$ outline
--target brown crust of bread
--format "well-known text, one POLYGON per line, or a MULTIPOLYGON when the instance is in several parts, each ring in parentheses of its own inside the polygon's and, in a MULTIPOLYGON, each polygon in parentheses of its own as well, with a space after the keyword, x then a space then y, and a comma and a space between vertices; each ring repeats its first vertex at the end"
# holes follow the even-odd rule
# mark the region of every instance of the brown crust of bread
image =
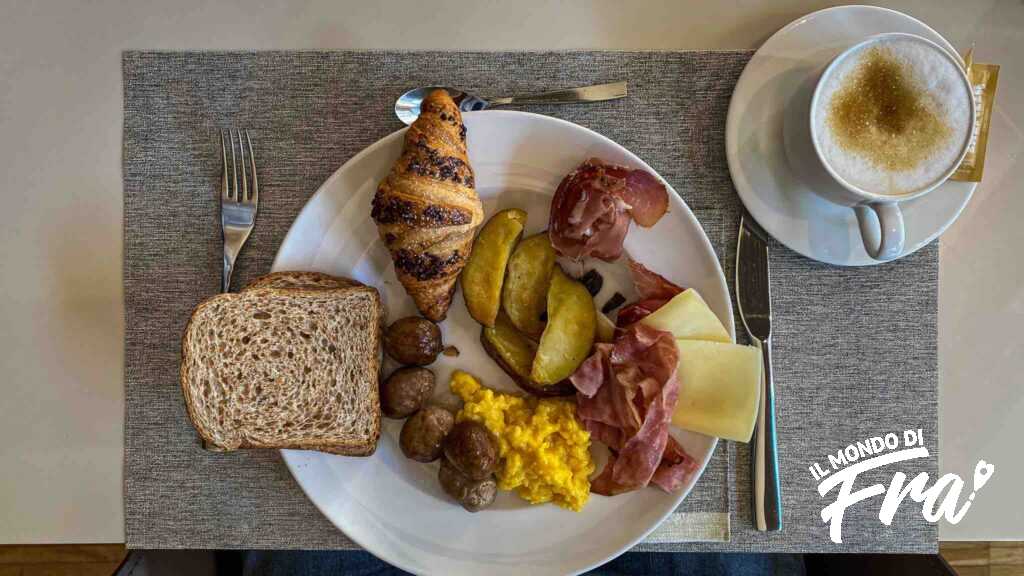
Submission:
POLYGON ((340 288, 356 286, 361 286, 362 284, 349 278, 334 276, 319 272, 299 271, 280 271, 266 274, 255 279, 241 290, 244 291, 261 288, 294 288, 298 287, 311 288, 340 288))

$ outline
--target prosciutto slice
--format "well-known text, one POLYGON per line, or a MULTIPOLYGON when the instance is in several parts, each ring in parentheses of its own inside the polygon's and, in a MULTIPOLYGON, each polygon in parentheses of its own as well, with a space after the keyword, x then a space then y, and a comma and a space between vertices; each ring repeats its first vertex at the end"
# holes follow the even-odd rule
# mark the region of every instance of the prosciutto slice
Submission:
POLYGON ((686 454, 678 443, 673 437, 669 436, 667 444, 660 465, 650 480, 665 491, 670 492, 678 490, 683 484, 688 476, 698 470, 699 466, 698 462, 686 454))
POLYGON ((552 201, 549 223, 549 233, 553 246, 559 254, 577 259, 589 256, 612 262, 621 256, 625 237, 631 220, 644 227, 653 226, 668 209, 668 191, 657 178, 645 171, 607 164, 595 158, 586 161, 564 178, 557 189, 552 201))
POLYGON ((671 282, 632 259, 629 259, 630 271, 634 285, 639 294, 641 299, 635 303, 624 306, 619 312, 616 319, 617 334, 621 334, 623 329, 639 321, 656 310, 685 289, 671 282))
POLYGON ((684 288, 673 283, 662 276, 650 270, 640 263, 630 258, 629 264, 632 281, 642 300, 651 300, 658 299, 666 301, 683 292, 684 288))
POLYGON ((569 379, 577 389, 578 415, 594 439, 607 445, 613 451, 608 463, 592 484, 591 491, 604 495, 613 495, 641 488, 652 482, 668 491, 678 489, 686 478, 695 468, 695 463, 668 434, 668 426, 678 398, 679 385, 676 378, 678 351, 671 333, 635 323, 623 331, 613 344, 595 345, 595 351, 569 379))

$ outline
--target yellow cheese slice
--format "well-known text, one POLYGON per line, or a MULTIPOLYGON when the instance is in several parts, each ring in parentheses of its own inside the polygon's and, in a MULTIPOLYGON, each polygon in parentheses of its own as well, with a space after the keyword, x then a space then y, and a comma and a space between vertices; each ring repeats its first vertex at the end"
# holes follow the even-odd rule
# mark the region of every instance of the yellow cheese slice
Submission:
POLYGON ((749 441, 756 421, 761 389, 762 358, 759 348, 728 343, 677 339, 676 343, 679 351, 679 361, 677 375, 679 386, 678 401, 671 422, 681 428, 712 436, 743 442, 749 441))
POLYGON ((657 329, 671 332, 676 339, 701 340, 728 343, 732 341, 728 332, 718 318, 695 289, 687 289, 677 295, 650 315, 641 320, 642 323, 657 329))

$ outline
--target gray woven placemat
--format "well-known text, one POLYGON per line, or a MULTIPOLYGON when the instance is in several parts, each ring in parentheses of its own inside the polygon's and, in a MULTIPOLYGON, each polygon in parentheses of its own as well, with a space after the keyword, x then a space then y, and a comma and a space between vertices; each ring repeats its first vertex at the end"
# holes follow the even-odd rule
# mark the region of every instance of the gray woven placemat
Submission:
MULTIPOLYGON (((306 200, 335 169, 360 150, 401 126, 391 113, 394 97, 409 86, 443 82, 492 93, 511 93, 624 79, 630 82, 629 99, 585 106, 531 108, 599 131, 641 156, 676 188, 706 228, 731 283, 739 205, 726 169, 723 137, 728 98, 750 52, 555 52, 529 53, 337 52, 177 53, 128 52, 124 57, 124 272, 126 319, 126 413, 125 496, 126 541, 133 548, 337 548, 351 545, 306 499, 275 451, 212 454, 200 449, 186 417, 177 383, 180 334, 193 306, 219 289, 221 261, 218 210, 214 198, 220 179, 220 160, 213 141, 218 127, 250 127, 259 154, 263 195, 258 224, 234 273, 237 285, 267 270, 285 233, 306 200)), ((776 245, 773 254, 779 431, 786 528, 781 534, 757 534, 749 523, 748 447, 724 442, 678 515, 639 548, 658 550, 883 551, 935 551, 936 529, 905 504, 890 527, 881 526, 876 502, 847 510, 843 545, 833 545, 818 515, 824 504, 806 467, 850 443, 885 431, 922 428, 933 457, 917 467, 934 475, 936 464, 936 340, 937 246, 932 246, 898 262, 875 268, 841 269, 809 261, 776 245), (731 540, 719 543, 678 541, 728 536, 731 517, 731 540)), ((884 473, 864 476, 865 483, 887 480, 884 473)))

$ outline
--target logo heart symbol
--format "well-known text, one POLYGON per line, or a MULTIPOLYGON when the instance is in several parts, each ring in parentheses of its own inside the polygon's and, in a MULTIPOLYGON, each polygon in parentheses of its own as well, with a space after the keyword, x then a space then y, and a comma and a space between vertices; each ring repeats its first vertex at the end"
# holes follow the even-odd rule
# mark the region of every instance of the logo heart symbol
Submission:
POLYGON ((979 460, 976 466, 974 474, 974 490, 976 491, 981 489, 984 484, 988 481, 994 470, 994 465, 988 463, 983 460, 979 460))

